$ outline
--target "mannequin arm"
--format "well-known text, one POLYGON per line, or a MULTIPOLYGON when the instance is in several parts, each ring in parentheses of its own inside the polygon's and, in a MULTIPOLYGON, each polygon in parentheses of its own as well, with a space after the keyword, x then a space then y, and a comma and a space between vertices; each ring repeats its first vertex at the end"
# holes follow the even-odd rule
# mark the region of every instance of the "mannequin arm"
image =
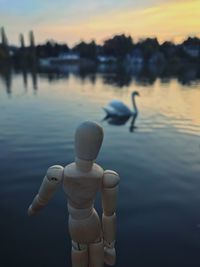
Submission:
POLYGON ((119 180, 120 180, 119 176, 116 172, 108 170, 104 172, 102 188, 102 200, 103 214, 102 219, 103 233, 104 243, 105 257, 107 257, 107 259, 106 263, 110 265, 114 265, 115 261, 115 251, 114 247, 116 236, 116 214, 115 214, 117 202, 117 197, 119 180))
POLYGON ((64 168, 62 166, 58 165, 53 165, 55 166, 52 166, 48 169, 46 174, 40 187, 38 193, 33 200, 32 204, 29 207, 28 211, 28 215, 33 215, 40 211, 43 207, 47 205, 49 201, 52 197, 53 195, 60 185, 62 181, 63 177, 63 172, 64 168))

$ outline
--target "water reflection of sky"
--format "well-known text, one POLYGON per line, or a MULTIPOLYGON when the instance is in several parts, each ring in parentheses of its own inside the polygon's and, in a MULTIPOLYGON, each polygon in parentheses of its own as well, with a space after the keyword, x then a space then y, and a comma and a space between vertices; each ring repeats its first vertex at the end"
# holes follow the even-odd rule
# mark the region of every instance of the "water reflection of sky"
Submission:
MULTIPOLYGON (((77 97, 83 98, 82 105, 86 100, 96 103, 98 105, 105 106, 109 100, 116 99, 120 99, 128 105, 132 106, 130 95, 133 90, 139 91, 141 97, 137 98, 137 102, 139 106, 140 114, 140 130, 156 128, 173 127, 181 131, 199 135, 200 115, 199 101, 200 97, 200 84, 196 76, 184 74, 179 79, 175 78, 160 78, 155 76, 152 81, 152 75, 142 76, 132 75, 111 69, 109 73, 104 69, 99 72, 78 72, 76 67, 76 71, 71 73, 49 72, 37 73, 33 70, 28 72, 26 70, 16 73, 10 69, 0 73, 0 79, 2 84, 0 93, 2 94, 5 89, 9 97, 22 97, 30 94, 33 89, 34 94, 40 94, 44 92, 37 92, 37 89, 48 83, 48 86, 53 88, 56 86, 56 98, 63 98, 63 94, 65 94, 65 90, 70 90, 72 94, 77 94, 77 97), (185 77, 191 77, 186 82, 185 77)), ((192 71, 188 69, 189 73, 192 71)), ((48 96, 51 98, 51 94, 48 96)))

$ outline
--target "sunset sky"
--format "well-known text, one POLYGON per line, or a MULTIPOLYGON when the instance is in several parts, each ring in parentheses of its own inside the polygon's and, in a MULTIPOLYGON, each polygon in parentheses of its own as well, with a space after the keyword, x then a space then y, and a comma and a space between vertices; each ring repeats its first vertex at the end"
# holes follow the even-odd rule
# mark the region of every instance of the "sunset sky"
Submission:
POLYGON ((181 41, 188 36, 200 36, 200 0, 106 0, 14 0, 10 1, 4 0, 0 0, 0 26, 4 26, 10 43, 13 44, 18 44, 18 39, 19 33, 23 33, 27 41, 28 30, 33 30, 35 34, 36 43, 42 43, 49 39, 53 39, 59 42, 67 42, 70 46, 82 40, 89 41, 93 39, 99 43, 115 34, 123 33, 131 35, 134 40, 147 37, 158 37, 159 41, 170 40, 177 42, 181 41))

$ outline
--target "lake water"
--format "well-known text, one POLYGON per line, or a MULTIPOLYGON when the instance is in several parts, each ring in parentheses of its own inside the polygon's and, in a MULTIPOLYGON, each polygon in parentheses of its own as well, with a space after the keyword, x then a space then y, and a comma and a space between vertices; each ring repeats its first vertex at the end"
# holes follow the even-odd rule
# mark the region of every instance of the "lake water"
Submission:
MULTIPOLYGON (((93 120, 104 126, 105 138, 97 162, 105 169, 112 169, 118 172, 121 178, 117 215, 117 267, 144 267, 149 266, 156 267, 199 266, 200 262, 200 82, 182 83, 177 78, 148 80, 144 77, 139 80, 133 77, 127 81, 126 77, 117 75, 113 71, 87 74, 67 73, 31 73, 11 71, 0 75, 0 185, 1 267, 8 267, 18 266, 23 267, 59 267, 70 266, 70 241, 67 228, 67 204, 61 187, 47 207, 36 217, 30 219, 27 215, 27 209, 37 191, 48 167, 55 164, 67 165, 74 160, 74 131, 83 120, 93 120), (102 108, 112 99, 119 99, 131 107, 131 93, 135 89, 141 94, 136 100, 139 112, 134 125, 129 121, 122 125, 114 125, 103 119, 105 115, 102 108)), ((97 209, 101 214, 100 201, 97 197, 97 209)))

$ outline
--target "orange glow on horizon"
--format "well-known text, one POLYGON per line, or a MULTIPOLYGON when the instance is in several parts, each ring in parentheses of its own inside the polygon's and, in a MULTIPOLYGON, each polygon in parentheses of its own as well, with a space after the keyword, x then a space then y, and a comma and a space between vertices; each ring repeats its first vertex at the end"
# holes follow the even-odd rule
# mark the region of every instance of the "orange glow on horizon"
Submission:
POLYGON ((169 0, 164 3, 160 3, 160 0, 157 0, 157 4, 153 6, 137 8, 123 8, 113 11, 108 10, 102 14, 94 15, 89 14, 88 19, 83 18, 77 13, 73 21, 69 20, 67 17, 67 12, 59 17, 59 13, 54 16, 49 14, 48 18, 39 16, 39 20, 36 19, 32 21, 16 14, 2 14, 8 38, 12 42, 18 42, 18 37, 20 32, 25 34, 32 29, 35 34, 36 43, 43 43, 50 39, 53 39, 58 42, 63 42, 68 44, 71 46, 83 40, 87 42, 93 40, 101 44, 106 39, 111 37, 116 34, 120 34, 124 33, 132 36, 133 40, 137 41, 142 38, 151 37, 157 37, 160 42, 167 40, 178 43, 189 36, 196 36, 200 37, 200 0, 169 0), (7 28, 6 24, 11 24, 7 28))
POLYGON ((51 36, 55 36, 55 40, 63 41, 68 43, 71 45, 80 41, 81 40, 89 41, 94 39, 99 43, 115 34, 121 33, 130 34, 134 40, 147 37, 157 37, 161 43, 166 40, 171 40, 175 42, 180 42, 188 36, 200 36, 200 0, 193 0, 189 1, 170 2, 166 4, 161 4, 155 7, 137 10, 123 10, 95 17, 87 21, 80 23, 73 24, 69 26, 63 23, 62 25, 55 25, 57 24, 39 26, 36 30, 36 38, 43 41, 47 39, 51 36))

